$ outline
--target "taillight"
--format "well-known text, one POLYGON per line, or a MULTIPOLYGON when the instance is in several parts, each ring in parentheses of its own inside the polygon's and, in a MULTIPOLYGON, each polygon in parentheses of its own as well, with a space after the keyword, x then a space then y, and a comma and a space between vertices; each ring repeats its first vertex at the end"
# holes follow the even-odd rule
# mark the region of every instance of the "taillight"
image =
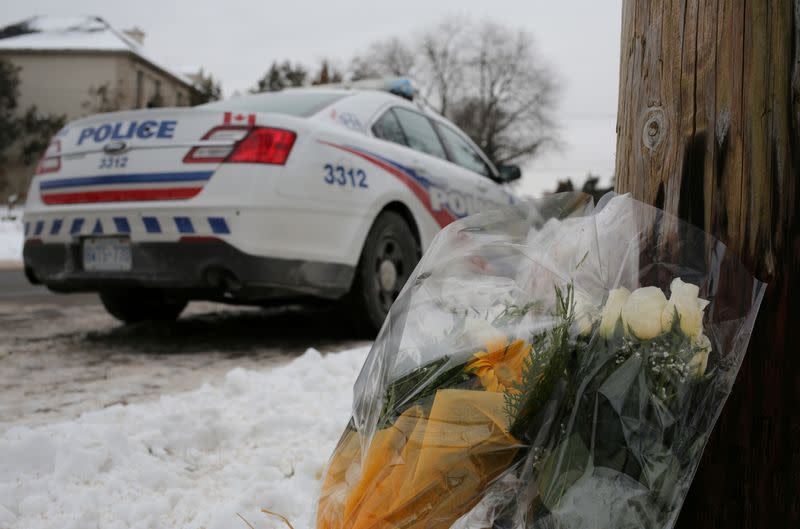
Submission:
POLYGON ((283 129, 267 128, 219 127, 210 131, 202 138, 211 144, 192 148, 183 159, 184 163, 255 163, 279 165, 285 164, 296 138, 296 133, 283 129), (226 143, 217 146, 213 145, 214 140, 226 143), (233 139, 234 145, 229 144, 233 139))
POLYGON ((193 147, 186 155, 183 160, 184 163, 220 163, 224 161, 233 150, 235 143, 245 137, 250 129, 249 127, 239 127, 223 126, 214 128, 207 132, 201 139, 211 144, 201 146, 193 147), (218 145, 214 145, 215 140, 221 143, 218 145))
POLYGON ((60 140, 52 140, 37 166, 35 173, 36 175, 60 171, 61 166, 60 147, 60 140))
POLYGON ((283 165, 287 160, 297 135, 289 130, 269 128, 254 128, 247 137, 239 143, 234 151, 225 162, 230 163, 257 163, 283 165))

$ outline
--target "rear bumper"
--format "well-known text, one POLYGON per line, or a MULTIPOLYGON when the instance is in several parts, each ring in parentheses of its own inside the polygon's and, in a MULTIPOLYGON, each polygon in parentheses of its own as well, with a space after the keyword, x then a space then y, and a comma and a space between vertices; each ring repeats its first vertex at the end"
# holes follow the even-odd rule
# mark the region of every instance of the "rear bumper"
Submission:
POLYGON ((132 242, 132 270, 123 272, 105 272, 87 271, 83 269, 81 245, 79 240, 69 243, 41 243, 34 239, 26 242, 23 252, 26 273, 31 280, 44 284, 53 290, 63 292, 98 291, 103 289, 136 287, 181 290, 191 299, 264 300, 284 297, 311 296, 332 299, 339 298, 349 290, 355 272, 354 267, 340 264, 274 258, 250 255, 219 239, 202 239, 194 241, 166 242, 132 242))

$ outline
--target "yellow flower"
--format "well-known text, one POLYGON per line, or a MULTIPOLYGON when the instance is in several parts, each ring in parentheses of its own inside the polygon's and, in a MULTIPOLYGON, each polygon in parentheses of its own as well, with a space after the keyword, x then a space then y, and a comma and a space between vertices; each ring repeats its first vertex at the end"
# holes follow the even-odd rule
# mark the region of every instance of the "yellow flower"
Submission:
POLYGON ((488 342, 486 351, 481 351, 475 354, 475 359, 467 365, 467 370, 478 376, 482 384, 487 391, 502 392, 507 390, 514 391, 513 387, 514 383, 521 383, 525 358, 530 354, 532 346, 520 338, 509 344, 506 339, 488 342))

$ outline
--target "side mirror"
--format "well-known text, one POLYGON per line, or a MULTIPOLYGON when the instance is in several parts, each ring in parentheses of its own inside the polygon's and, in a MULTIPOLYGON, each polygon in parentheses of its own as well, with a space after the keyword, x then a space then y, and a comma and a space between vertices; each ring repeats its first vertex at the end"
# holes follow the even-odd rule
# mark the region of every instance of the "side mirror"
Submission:
POLYGON ((505 164, 498 167, 499 173, 498 182, 502 184, 508 183, 517 180, 521 178, 521 171, 518 165, 509 164, 505 164))

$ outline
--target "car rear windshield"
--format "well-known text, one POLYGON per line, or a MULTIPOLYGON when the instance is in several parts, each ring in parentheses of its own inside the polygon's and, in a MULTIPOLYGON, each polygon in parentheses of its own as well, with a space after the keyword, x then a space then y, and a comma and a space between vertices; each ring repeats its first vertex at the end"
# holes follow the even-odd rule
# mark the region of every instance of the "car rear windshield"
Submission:
POLYGON ((261 93, 236 97, 203 105, 197 108, 215 109, 231 111, 264 112, 270 112, 302 117, 308 117, 350 94, 344 93, 319 92, 311 91, 282 91, 278 92, 261 93))

